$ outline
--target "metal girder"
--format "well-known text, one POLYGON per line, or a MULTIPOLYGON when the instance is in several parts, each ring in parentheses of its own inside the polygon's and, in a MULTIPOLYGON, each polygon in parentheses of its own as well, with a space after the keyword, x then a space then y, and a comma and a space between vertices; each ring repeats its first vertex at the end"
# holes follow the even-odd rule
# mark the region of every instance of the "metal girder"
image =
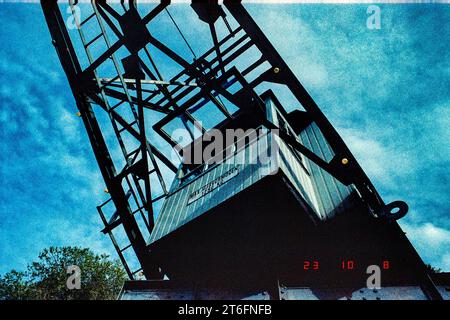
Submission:
POLYGON ((116 169, 95 115, 86 95, 83 91, 82 86, 77 82, 82 71, 78 61, 68 33, 65 27, 57 1, 46 1, 41 2, 42 8, 52 37, 52 41, 56 49, 64 70, 67 76, 79 110, 80 112, 98 164, 107 187, 128 237, 132 240, 132 245, 147 277, 151 278, 158 277, 159 272, 152 263, 144 239, 134 218, 131 214, 131 210, 124 190, 121 184, 116 178, 116 169))
MULTIPOLYGON (((309 158, 324 169, 331 173, 343 182, 345 181, 347 185, 353 183, 366 201, 374 210, 378 210, 385 205, 375 188, 350 151, 342 139, 326 117, 306 90, 252 18, 239 1, 224 0, 224 4, 233 16, 250 36, 255 44, 272 66, 278 70, 274 82, 281 82, 288 86, 291 91, 308 113, 311 118, 315 121, 327 140, 335 154, 336 162, 327 164, 324 163, 318 164, 322 161, 315 161, 305 154, 309 158), (348 161, 344 167, 340 160, 346 158, 348 161)), ((304 153, 304 149, 295 143, 293 147, 304 153)))

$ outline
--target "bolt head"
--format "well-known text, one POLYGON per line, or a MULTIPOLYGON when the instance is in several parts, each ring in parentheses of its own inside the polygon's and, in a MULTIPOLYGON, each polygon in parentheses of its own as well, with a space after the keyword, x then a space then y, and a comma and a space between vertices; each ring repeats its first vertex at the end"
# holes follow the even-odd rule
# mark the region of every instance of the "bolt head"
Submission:
POLYGON ((276 74, 280 72, 280 68, 276 67, 273 69, 274 74, 275 73, 276 74))
POLYGON ((347 165, 349 161, 347 158, 343 158, 341 161, 341 162, 343 165, 347 165))

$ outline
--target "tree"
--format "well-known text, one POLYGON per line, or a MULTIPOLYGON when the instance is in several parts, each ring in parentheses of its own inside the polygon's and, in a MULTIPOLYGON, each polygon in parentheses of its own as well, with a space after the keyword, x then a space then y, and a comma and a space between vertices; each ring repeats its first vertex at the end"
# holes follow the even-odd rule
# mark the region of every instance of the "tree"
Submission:
POLYGON ((433 274, 440 273, 443 271, 439 268, 436 268, 430 265, 431 264, 426 264, 426 267, 428 274, 433 274))
POLYGON ((0 300, 39 300, 43 299, 62 300, 68 300, 79 299, 83 300, 98 299, 116 299, 126 277, 124 270, 117 260, 112 261, 108 259, 108 255, 98 255, 93 253, 90 249, 75 247, 52 247, 43 250, 39 255, 37 262, 32 262, 23 273, 13 270, 0 277, 0 300), (67 267, 76 265, 81 270, 80 283, 80 289, 68 289, 67 282, 72 273, 67 273, 67 267))

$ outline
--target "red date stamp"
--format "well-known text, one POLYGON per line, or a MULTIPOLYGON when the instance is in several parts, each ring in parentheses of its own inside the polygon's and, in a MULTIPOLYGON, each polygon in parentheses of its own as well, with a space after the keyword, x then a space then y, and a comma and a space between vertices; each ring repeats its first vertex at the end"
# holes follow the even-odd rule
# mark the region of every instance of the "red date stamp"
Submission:
MULTIPOLYGON (((303 270, 305 271, 309 271, 311 270, 316 271, 320 269, 320 264, 319 260, 313 259, 303 260, 303 270)), ((341 260, 339 264, 337 264, 337 268, 343 270, 353 270, 357 269, 357 264, 355 260, 341 260)), ((380 265, 383 270, 389 270, 391 266, 390 260, 383 260, 380 265)))

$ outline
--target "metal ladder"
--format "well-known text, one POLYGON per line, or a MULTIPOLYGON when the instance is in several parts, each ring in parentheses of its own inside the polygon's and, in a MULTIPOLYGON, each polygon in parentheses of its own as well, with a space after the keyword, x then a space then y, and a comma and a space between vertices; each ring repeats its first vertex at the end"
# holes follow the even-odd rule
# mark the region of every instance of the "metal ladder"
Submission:
MULTIPOLYGON (((123 76, 117 59, 113 53, 109 58, 113 61, 115 72, 115 76, 106 83, 101 81, 96 70, 93 72, 95 80, 100 90, 100 95, 107 113, 110 120, 126 163, 126 165, 122 172, 131 167, 139 155, 140 147, 128 153, 121 134, 128 129, 124 126, 120 130, 114 114, 116 109, 126 103, 131 109, 133 116, 133 121, 127 126, 139 125, 138 115, 134 103, 129 94, 127 85, 123 76), (109 103, 105 90, 108 85, 118 80, 126 96, 126 100, 122 100, 112 106, 109 103)), ((111 44, 101 17, 96 6, 95 1, 91 1, 91 6, 93 11, 88 17, 81 21, 78 19, 76 6, 78 1, 74 0, 69 0, 69 5, 76 24, 79 35, 90 64, 94 62, 90 47, 102 39, 106 45, 107 50, 111 48, 111 44), (98 34, 88 41, 82 27, 95 18, 100 30, 98 34)), ((108 221, 102 209, 102 208, 112 200, 111 198, 96 208, 104 225, 103 233, 108 234, 119 257, 130 279, 135 279, 137 274, 142 271, 142 267, 136 270, 131 270, 124 256, 124 252, 132 247, 131 243, 124 246, 120 247, 112 231, 121 224, 120 218, 113 219, 108 221)), ((132 213, 133 216, 139 212, 149 233, 152 231, 144 211, 145 206, 144 201, 144 193, 135 174, 131 173, 132 183, 129 178, 130 173, 124 177, 128 186, 127 198, 132 197, 137 207, 132 213), (139 199, 133 189, 133 183, 139 195, 139 199)), ((160 170, 153 153, 147 142, 147 150, 152 167, 147 174, 156 173, 162 188, 163 194, 153 199, 145 199, 152 204, 165 197, 168 192, 160 170)))

